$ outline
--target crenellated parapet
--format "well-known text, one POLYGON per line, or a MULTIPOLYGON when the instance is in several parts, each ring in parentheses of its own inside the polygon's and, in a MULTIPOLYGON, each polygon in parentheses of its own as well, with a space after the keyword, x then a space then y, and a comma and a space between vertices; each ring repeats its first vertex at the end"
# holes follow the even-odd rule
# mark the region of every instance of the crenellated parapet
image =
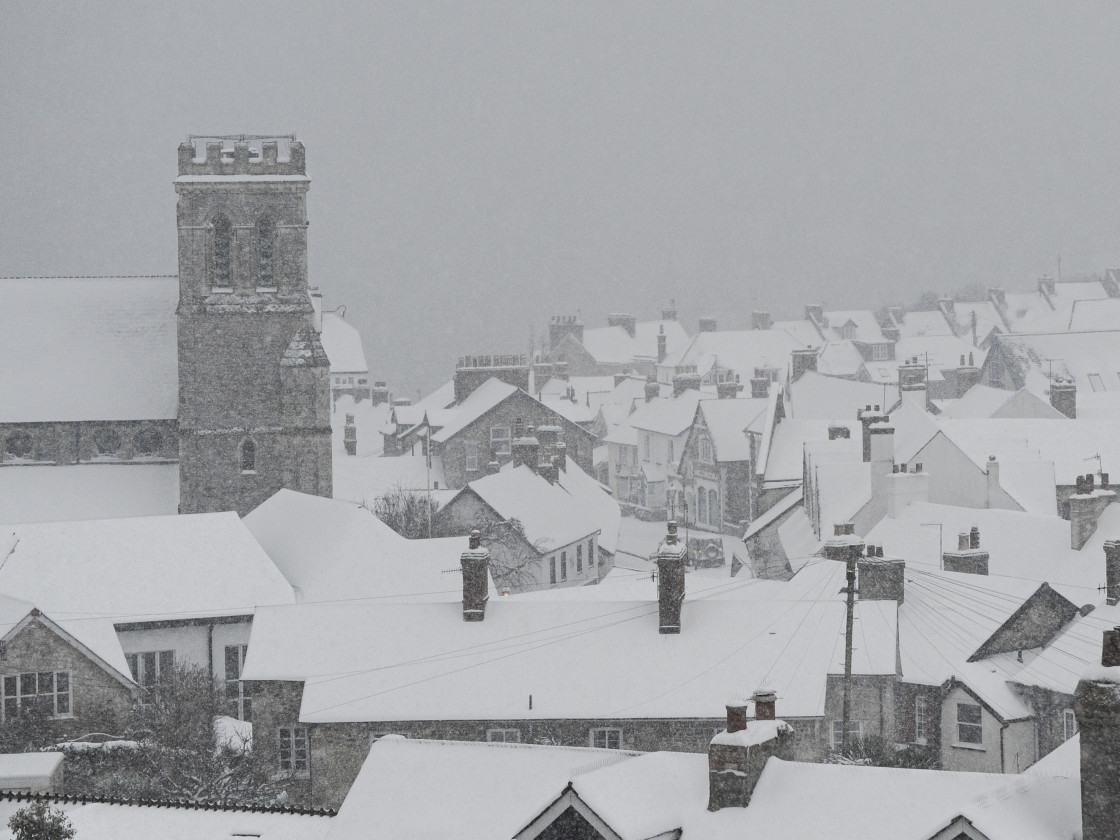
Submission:
POLYGON ((188 176, 305 176, 305 152, 303 144, 293 135, 250 135, 240 134, 215 136, 191 135, 178 147, 178 172, 180 177, 188 176))

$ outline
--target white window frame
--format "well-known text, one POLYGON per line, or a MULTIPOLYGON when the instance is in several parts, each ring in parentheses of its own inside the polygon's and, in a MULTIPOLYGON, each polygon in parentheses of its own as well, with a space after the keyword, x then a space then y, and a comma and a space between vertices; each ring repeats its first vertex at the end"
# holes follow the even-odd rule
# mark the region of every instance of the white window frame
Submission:
POLYGON ((469 441, 464 443, 465 465, 466 471, 477 471, 479 468, 479 446, 477 442, 469 441))
POLYGON ((623 730, 619 727, 592 727, 589 731, 589 745, 594 748, 613 749, 622 749, 623 741, 623 730))
POLYGON ((956 709, 956 744, 974 748, 983 748, 983 708, 980 704, 969 702, 956 702, 956 709), (978 714, 979 721, 962 720, 962 712, 966 709, 971 717, 974 709, 978 714), (978 740, 972 737, 978 735, 978 740), (970 737, 965 737, 966 733, 970 737))
POLYGON ((507 425, 501 426, 498 425, 490 427, 490 443, 491 449, 495 455, 509 455, 511 452, 511 444, 510 427, 507 425))
POLYGON ((889 359, 889 349, 888 345, 879 343, 871 344, 871 352, 870 356, 872 361, 884 361, 889 359))
POLYGON ((144 688, 151 688, 159 685, 164 679, 166 673, 174 668, 175 662, 175 650, 155 650, 153 651, 143 651, 126 654, 126 659, 133 677, 137 684, 144 688), (155 665, 154 674, 149 673, 148 659, 150 656, 155 665))
POLYGON ((927 743, 927 701, 925 695, 918 695, 915 699, 915 713, 914 717, 915 723, 914 730, 915 742, 923 745, 927 743))
POLYGON ((1063 728, 1064 740, 1069 740, 1078 732, 1077 728, 1075 712, 1071 709, 1065 709, 1063 712, 1063 728))
MULTIPOLYGON (((843 719, 837 719, 832 721, 831 734, 831 742, 833 750, 839 750, 843 748, 843 719)), ((851 720, 849 724, 849 732, 852 737, 850 743, 854 743, 862 740, 862 732, 863 720, 851 720)))
POLYGON ((306 726, 293 725, 278 728, 278 764, 280 772, 283 776, 298 778, 307 778, 310 774, 310 755, 309 732, 306 726))
POLYGON ((225 645, 224 652, 225 693, 228 709, 232 712, 232 716, 239 720, 251 722, 252 718, 252 695, 251 684, 246 681, 240 679, 247 650, 247 645, 225 645), (230 673, 230 657, 232 652, 236 657, 236 676, 231 678, 230 673))
POLYGON ((73 682, 70 669, 56 671, 28 672, 13 674, 3 674, 0 678, 0 689, 3 701, 0 705, 3 721, 12 720, 12 712, 18 715, 26 701, 30 701, 34 698, 50 698, 50 718, 70 718, 74 716, 73 707, 73 682), (50 675, 51 691, 38 692, 39 676, 50 675), (24 693, 29 676, 36 679, 35 692, 24 693), (65 688, 59 689, 60 676, 64 677, 65 688), (59 697, 64 697, 66 701, 60 705, 59 697), (11 688, 15 693, 8 693, 11 688), (60 706, 64 707, 60 712, 60 706))
POLYGON ((487 742, 494 743, 521 743, 521 730, 516 728, 493 728, 487 730, 487 742))
POLYGON ((699 442, 699 460, 706 463, 713 463, 713 455, 711 441, 706 435, 700 437, 699 442))

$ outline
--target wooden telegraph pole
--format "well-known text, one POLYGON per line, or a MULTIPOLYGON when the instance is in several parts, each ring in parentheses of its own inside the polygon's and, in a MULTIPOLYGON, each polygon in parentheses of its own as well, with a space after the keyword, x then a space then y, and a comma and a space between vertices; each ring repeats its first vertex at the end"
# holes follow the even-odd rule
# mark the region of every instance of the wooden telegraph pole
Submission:
POLYGON ((848 755, 850 748, 851 696, 854 607, 854 600, 856 589, 856 565, 857 559, 854 552, 849 552, 846 561, 846 622, 842 722, 842 751, 844 755, 848 755))

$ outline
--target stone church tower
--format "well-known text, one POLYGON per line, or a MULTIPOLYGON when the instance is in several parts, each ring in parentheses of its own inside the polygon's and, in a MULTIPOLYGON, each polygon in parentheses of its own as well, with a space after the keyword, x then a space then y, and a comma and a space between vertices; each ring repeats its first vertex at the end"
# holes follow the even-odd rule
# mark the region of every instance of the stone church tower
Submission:
POLYGON ((192 137, 178 147, 177 210, 179 271, 178 337, 180 513, 234 510, 243 516, 281 488, 330 497, 332 493, 329 362, 321 344, 308 287, 306 193, 309 188, 303 145, 292 136, 259 137, 192 137))

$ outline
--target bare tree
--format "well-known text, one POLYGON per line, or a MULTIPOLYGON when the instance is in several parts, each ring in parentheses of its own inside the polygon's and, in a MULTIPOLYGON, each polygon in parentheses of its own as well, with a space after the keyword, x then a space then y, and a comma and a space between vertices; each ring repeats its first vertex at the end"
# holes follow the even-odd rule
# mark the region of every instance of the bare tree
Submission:
POLYGON ((433 535, 430 531, 430 526, 440 507, 438 502, 429 499, 425 492, 406 490, 399 482, 388 492, 373 499, 372 505, 362 504, 396 532, 409 539, 425 538, 433 535))

